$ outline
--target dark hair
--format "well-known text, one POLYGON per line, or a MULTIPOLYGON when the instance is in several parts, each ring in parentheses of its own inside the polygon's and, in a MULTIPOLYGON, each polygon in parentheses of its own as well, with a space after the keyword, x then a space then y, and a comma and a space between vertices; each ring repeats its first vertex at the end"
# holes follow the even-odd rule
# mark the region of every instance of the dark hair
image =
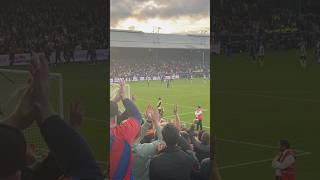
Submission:
POLYGON ((180 135, 187 141, 189 142, 191 140, 190 137, 189 133, 185 131, 180 131, 180 135))
POLYGON ((179 137, 179 133, 178 129, 172 124, 171 123, 167 124, 163 127, 162 134, 164 140, 167 146, 172 146, 177 144, 179 137))
POLYGON ((200 166, 200 175, 202 178, 203 179, 209 179, 211 170, 210 166, 211 168, 211 165, 210 158, 206 158, 202 160, 200 166))
POLYGON ((204 130, 200 130, 198 133, 197 137, 199 138, 197 139, 201 141, 202 135, 205 131, 204 130))
POLYGON ((21 131, 18 129, 7 125, 1 124, 0 125, 0 177, 12 176, 11 175, 15 174, 18 170, 22 170, 24 168, 26 159, 26 143, 25 138, 21 131))
POLYGON ((206 145, 208 145, 210 141, 210 137, 209 133, 205 132, 203 132, 201 138, 201 142, 206 145))
POLYGON ((286 147, 287 149, 290 148, 290 145, 288 140, 284 139, 283 139, 279 141, 279 144, 282 146, 286 147))
POLYGON ((117 103, 116 103, 112 101, 110 101, 110 119, 117 115, 118 115, 118 107, 117 103))
POLYGON ((201 108, 199 105, 198 108, 201 108))

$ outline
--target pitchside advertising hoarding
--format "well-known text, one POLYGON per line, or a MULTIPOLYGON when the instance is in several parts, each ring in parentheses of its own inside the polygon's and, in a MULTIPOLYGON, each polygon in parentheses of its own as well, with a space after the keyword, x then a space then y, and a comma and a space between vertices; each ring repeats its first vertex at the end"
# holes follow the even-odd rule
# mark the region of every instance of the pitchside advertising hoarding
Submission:
MULTIPOLYGON (((161 77, 159 76, 151 76, 153 77, 146 76, 148 77, 144 76, 134 76, 131 78, 112 78, 110 79, 110 83, 117 83, 121 80, 123 80, 127 82, 146 81, 149 80, 161 80, 161 77)), ((170 80, 174 79, 178 79, 181 77, 178 75, 173 75, 171 76, 165 76, 164 80, 165 79, 167 80, 172 79, 170 80)))
MULTIPOLYGON (((28 65, 31 59, 31 54, 29 53, 25 53, 21 54, 15 54, 15 57, 13 65, 28 65)), ((88 57, 87 52, 89 51, 85 50, 75 50, 74 53, 75 62, 85 62, 90 61, 90 57, 88 57)), ((97 49, 96 52, 96 59, 99 61, 106 61, 108 58, 108 50, 106 49, 97 49)), ((0 55, 0 66, 7 66, 10 64, 9 55, 0 55)), ((51 57, 50 58, 50 62, 55 63, 55 53, 52 53, 51 57)), ((63 55, 63 53, 61 53, 61 61, 62 63, 65 62, 63 55)))

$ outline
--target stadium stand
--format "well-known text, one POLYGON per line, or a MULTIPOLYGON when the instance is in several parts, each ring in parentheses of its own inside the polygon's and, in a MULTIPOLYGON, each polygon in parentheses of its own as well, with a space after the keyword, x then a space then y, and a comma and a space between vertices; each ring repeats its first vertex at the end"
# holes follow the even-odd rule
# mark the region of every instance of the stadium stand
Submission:
POLYGON ((191 75, 203 77, 204 74, 209 76, 210 62, 210 50, 209 35, 186 35, 168 34, 146 33, 135 31, 111 30, 110 33, 110 49, 111 73, 110 71, 111 82, 114 82, 118 78, 124 78, 130 81, 135 78, 133 77, 147 79, 144 77, 154 77, 158 80, 165 75, 177 75, 182 78, 186 78, 191 75))
POLYGON ((48 58, 53 54, 60 54, 53 59, 58 62, 63 58, 66 62, 74 60, 73 53, 76 50, 89 50, 90 57, 90 50, 101 49, 108 49, 108 34, 106 30, 107 24, 106 20, 107 16, 105 9, 107 9, 107 3, 101 0, 91 1, 80 0, 80 1, 73 0, 67 1, 59 0, 55 1, 27 0, 14 0, 12 1, 0 1, 0 55, 9 55, 13 57, 18 54, 37 52, 44 52, 48 58))
POLYGON ((267 0, 251 1, 253 0, 243 0, 235 2, 228 0, 223 0, 221 1, 216 1, 213 19, 213 33, 215 41, 220 42, 222 51, 226 52, 227 46, 230 45, 234 52, 248 52, 251 41, 263 42, 266 47, 274 49, 288 49, 297 47, 302 38, 307 41, 307 47, 314 47, 316 41, 319 37, 320 28, 319 23, 320 18, 319 13, 316 9, 320 7, 319 1, 310 0, 301 2, 300 0, 289 1, 285 0, 281 1, 267 0))

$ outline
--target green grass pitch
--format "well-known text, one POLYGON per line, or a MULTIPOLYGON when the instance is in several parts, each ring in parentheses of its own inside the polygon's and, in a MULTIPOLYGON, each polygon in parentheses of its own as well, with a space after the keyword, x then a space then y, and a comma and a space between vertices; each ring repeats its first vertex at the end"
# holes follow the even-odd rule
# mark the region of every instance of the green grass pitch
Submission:
POLYGON ((194 112, 199 104, 204 110, 204 118, 203 125, 205 130, 210 131, 210 81, 201 79, 193 79, 192 81, 186 80, 174 80, 169 88, 165 88, 165 84, 162 84, 161 81, 150 81, 150 85, 149 88, 146 81, 136 82, 129 83, 131 92, 131 94, 137 97, 136 103, 141 113, 143 113, 148 105, 153 105, 156 109, 156 105, 159 97, 161 96, 164 107, 164 118, 170 120, 174 118, 173 113, 173 108, 175 104, 177 104, 181 121, 183 122, 188 128, 195 118, 194 112))
POLYGON ((291 50, 289 51, 278 51, 266 52, 264 67, 260 68, 257 63, 250 63, 249 58, 247 54, 234 54, 229 58, 225 56, 213 56, 213 71, 214 77, 212 82, 214 86, 213 96, 214 100, 212 114, 214 131, 217 137, 216 148, 216 155, 222 176, 224 180, 244 179, 254 180, 252 179, 267 180, 274 179, 274 171, 271 166, 271 161, 278 151, 276 147, 278 140, 284 138, 288 139, 291 143, 292 148, 297 150, 296 169, 297 167, 297 179, 317 179, 318 175, 318 165, 320 146, 317 140, 320 134, 319 128, 320 88, 319 82, 320 74, 320 65, 316 63, 312 54, 313 50, 309 52, 307 69, 301 69, 299 62, 299 54, 297 50, 291 50))

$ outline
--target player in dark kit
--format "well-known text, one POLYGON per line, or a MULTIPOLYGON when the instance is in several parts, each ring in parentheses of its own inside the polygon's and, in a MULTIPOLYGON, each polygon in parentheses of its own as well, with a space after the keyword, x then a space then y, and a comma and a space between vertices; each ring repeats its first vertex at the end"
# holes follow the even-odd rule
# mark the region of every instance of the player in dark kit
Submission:
POLYGON ((4 115, 4 112, 3 112, 1 104, 0 105, 0 117, 1 119, 4 115))
POLYGON ((158 98, 157 107, 160 117, 163 117, 164 112, 162 104, 162 100, 160 97, 158 98))
POLYGON ((315 51, 315 57, 318 64, 320 64, 320 41, 318 40, 316 44, 315 51))
POLYGON ((58 40, 55 42, 55 63, 56 65, 61 62, 61 53, 62 49, 61 44, 58 40))
POLYGON ((63 56, 65 60, 65 64, 66 62, 67 64, 70 63, 70 57, 71 59, 70 54, 69 47, 70 49, 69 43, 66 42, 64 45, 63 50, 63 56))
POLYGON ((50 46, 49 42, 46 42, 44 46, 44 52, 45 56, 49 63, 50 65, 50 59, 52 52, 52 50, 50 46))
POLYGON ((167 79, 166 82, 166 87, 169 88, 170 86, 170 79, 167 79))
POLYGON ((9 50, 10 51, 9 54, 9 58, 10 64, 8 65, 13 66, 15 59, 15 51, 14 47, 10 47, 9 50))
POLYGON ((253 40, 251 43, 250 41, 249 49, 250 57, 253 59, 250 61, 255 62, 256 60, 256 45, 253 40))
POLYGON ((96 50, 95 43, 93 39, 92 39, 89 41, 87 55, 87 59, 89 58, 92 64, 96 64, 96 50))
POLYGON ((164 75, 161 75, 160 79, 161 77, 161 84, 165 83, 164 82, 164 75))
POLYGON ((300 45, 300 64, 302 68, 306 68, 307 62, 306 58, 307 59, 306 44, 306 43, 302 38, 302 40, 299 45, 300 45))
POLYGON ((260 67, 263 67, 264 65, 264 56, 265 52, 263 43, 261 42, 260 41, 258 52, 258 60, 260 67))
POLYGON ((74 52, 75 48, 75 44, 73 39, 71 39, 69 51, 70 58, 72 59, 72 62, 75 62, 74 52))

